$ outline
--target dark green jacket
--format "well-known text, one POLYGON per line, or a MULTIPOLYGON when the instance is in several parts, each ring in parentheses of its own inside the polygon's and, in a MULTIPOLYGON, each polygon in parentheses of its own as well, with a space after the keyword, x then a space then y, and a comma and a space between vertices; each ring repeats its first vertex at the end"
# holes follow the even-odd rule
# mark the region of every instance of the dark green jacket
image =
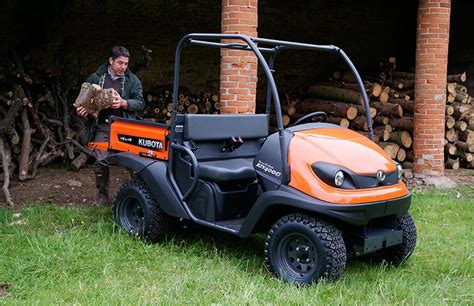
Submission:
MULTIPOLYGON (((144 109, 145 105, 143 94, 141 82, 128 68, 125 73, 125 77, 124 86, 122 98, 128 101, 128 109, 124 110, 124 117, 134 119, 136 118, 136 112, 144 109)), ((87 123, 87 126, 83 136, 83 140, 84 144, 85 144, 93 140, 95 132, 97 125, 96 119, 91 117, 90 117, 87 123)), ((102 79, 108 71, 108 64, 104 64, 98 68, 96 72, 91 75, 86 81, 92 84, 96 84, 100 85, 102 79)))

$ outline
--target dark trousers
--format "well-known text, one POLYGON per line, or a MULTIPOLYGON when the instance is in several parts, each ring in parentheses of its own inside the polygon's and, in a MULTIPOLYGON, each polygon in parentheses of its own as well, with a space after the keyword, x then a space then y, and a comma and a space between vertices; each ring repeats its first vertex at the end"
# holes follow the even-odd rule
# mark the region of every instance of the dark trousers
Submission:
MULTIPOLYGON (((96 159, 95 167, 96 181, 96 185, 99 191, 99 195, 104 195, 108 196, 109 180, 109 164, 106 159, 110 154, 109 152, 96 149, 94 149, 94 155, 96 159)), ((95 142, 109 142, 110 126, 109 124, 99 123, 93 140, 95 142)))

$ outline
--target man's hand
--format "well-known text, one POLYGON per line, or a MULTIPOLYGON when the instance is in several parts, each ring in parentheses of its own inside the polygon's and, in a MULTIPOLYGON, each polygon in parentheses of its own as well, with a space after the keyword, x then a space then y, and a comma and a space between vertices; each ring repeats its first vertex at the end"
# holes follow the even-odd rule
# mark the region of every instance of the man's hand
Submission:
POLYGON ((113 100, 112 109, 117 109, 121 107, 125 109, 129 108, 128 107, 128 103, 127 100, 121 98, 120 94, 116 91, 115 90, 112 92, 113 100))
POLYGON ((76 111, 79 116, 83 117, 87 117, 87 112, 85 108, 81 106, 80 106, 76 108, 76 111))

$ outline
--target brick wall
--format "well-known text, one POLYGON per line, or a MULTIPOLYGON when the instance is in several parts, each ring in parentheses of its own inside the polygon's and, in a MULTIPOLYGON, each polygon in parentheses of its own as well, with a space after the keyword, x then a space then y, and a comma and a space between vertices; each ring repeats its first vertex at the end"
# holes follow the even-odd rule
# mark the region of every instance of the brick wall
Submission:
MULTIPOLYGON (((220 80, 220 93, 221 111, 224 113, 255 113, 257 78, 257 60, 253 52, 225 49, 221 49, 220 80)), ((258 12, 257 7, 257 0, 222 0, 222 33, 229 34, 243 34, 255 37, 257 34, 258 12)), ((229 40, 225 40, 224 43, 233 42, 229 40)), ((242 41, 237 40, 236 43, 242 43, 242 41)))
POLYGON ((447 63, 450 19, 451 0, 419 0, 417 36, 416 61, 415 100, 414 129, 414 156, 415 160, 414 169, 417 174, 444 175, 444 137, 447 63))

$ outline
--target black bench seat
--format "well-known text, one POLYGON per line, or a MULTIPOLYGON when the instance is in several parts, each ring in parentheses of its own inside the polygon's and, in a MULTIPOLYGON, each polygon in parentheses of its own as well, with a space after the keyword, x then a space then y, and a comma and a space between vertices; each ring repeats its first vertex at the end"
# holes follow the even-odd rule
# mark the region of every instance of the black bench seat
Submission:
POLYGON ((217 183, 246 183, 254 181, 256 178, 256 173, 252 162, 254 161, 251 159, 233 159, 231 160, 220 160, 203 162, 199 162, 198 165, 201 178, 216 182, 217 183))

